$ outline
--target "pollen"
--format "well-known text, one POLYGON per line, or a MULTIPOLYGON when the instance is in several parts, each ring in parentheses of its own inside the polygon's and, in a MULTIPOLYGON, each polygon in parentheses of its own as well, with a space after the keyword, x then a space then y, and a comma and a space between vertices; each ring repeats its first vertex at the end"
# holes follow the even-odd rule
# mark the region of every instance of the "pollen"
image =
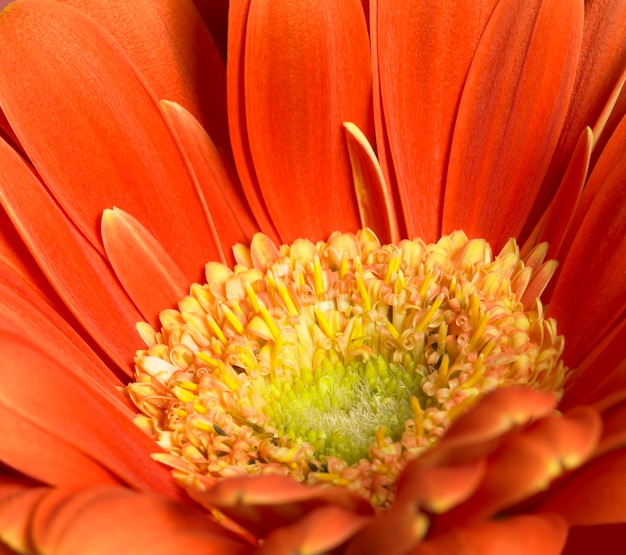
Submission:
POLYGON ((541 244, 523 259, 515 240, 510 240, 495 258, 487 242, 455 232, 430 245, 418 239, 383 246, 369 229, 352 234, 334 233, 327 241, 315 243, 304 240, 277 247, 266 237, 257 235, 249 248, 238 244, 235 251, 239 264, 232 269, 216 263, 206 265, 207 285, 194 284, 175 310, 162 311, 160 331, 139 325, 146 347, 135 355, 136 380, 126 391, 141 413, 136 420, 167 452, 154 457, 170 467, 183 486, 209 487, 225 476, 281 474, 311 486, 342 485, 365 497, 376 509, 384 510, 393 500, 396 480, 406 464, 438 441, 454 419, 494 388, 523 385, 560 394, 567 372, 560 358, 564 344, 553 319, 544 319, 541 301, 526 292, 541 293, 557 266, 553 261, 543 262, 547 248, 541 244))

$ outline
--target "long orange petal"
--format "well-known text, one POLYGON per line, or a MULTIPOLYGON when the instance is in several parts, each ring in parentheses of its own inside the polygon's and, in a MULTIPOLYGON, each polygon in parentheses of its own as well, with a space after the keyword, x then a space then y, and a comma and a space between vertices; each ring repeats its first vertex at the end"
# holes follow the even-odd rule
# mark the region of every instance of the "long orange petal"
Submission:
POLYGON ((498 3, 481 38, 467 78, 460 104, 450 155, 443 214, 443 232, 448 233, 454 229, 462 229, 470 236, 485 237, 497 251, 509 237, 519 235, 538 191, 556 145, 565 116, 574 81, 582 34, 583 2, 571 2, 564 4, 558 0, 534 0, 527 2, 503 0, 498 3))
POLYGON ((555 188, 567 166, 569 158, 575 149, 581 130, 586 126, 591 126, 595 124, 612 92, 614 84, 620 80, 626 61, 626 43, 623 39, 626 26, 626 3, 609 0, 594 0, 584 2, 585 8, 582 47, 574 87, 567 115, 560 138, 536 204, 545 206, 546 201, 555 192, 555 188))
POLYGON ((556 284, 547 314, 557 320, 560 333, 566 337, 564 358, 569 367, 576 367, 594 348, 611 329, 622 321, 626 312, 626 282, 623 278, 626 267, 626 172, 626 159, 623 154, 626 147, 626 120, 624 120, 611 139, 591 175, 578 207, 579 217, 574 219, 572 226, 576 233, 573 243, 564 253, 566 257, 556 284))
POLYGON ((377 65, 379 73, 382 108, 386 123, 386 136, 389 142, 409 238, 419 236, 428 242, 438 240, 440 235, 444 186, 455 118, 465 79, 479 39, 496 3, 495 0, 445 0, 405 0, 401 2, 390 0, 378 0, 376 12, 371 14, 376 40, 377 65))
POLYGON ((108 259, 124 288, 133 302, 147 321, 156 325, 160 311, 171 307, 187 293, 190 285, 176 264, 149 232, 134 218, 121 209, 106 209, 103 214, 101 226, 102 238, 108 259))
POLYGON ((184 152, 190 163, 198 182, 225 259, 231 262, 235 261, 229 250, 237 243, 249 243, 255 232, 273 233, 273 227, 267 231, 260 228, 251 213, 235 176, 231 175, 215 145, 199 123, 187 110, 175 103, 162 100, 161 105, 167 119, 180 141, 184 152))
MULTIPOLYGON (((103 252, 98 233, 101 212, 104 208, 116 206, 134 214, 172 256, 189 280, 198 280, 204 264, 215 250, 187 165, 163 116, 157 101, 112 38, 90 18, 64 4, 25 0, 14 4, 0 14, 0 41, 5 47, 0 50, 0 104, 29 157, 51 191, 93 246, 103 252)), ((31 212, 32 219, 40 216, 31 212)))
POLYGON ((352 184, 350 164, 341 123, 351 120, 368 135, 371 127, 371 76, 367 28, 360 0, 345 0, 340 3, 329 0, 314 0, 280 3, 252 0, 246 26, 244 71, 245 113, 250 151, 263 198, 283 242, 291 242, 301 236, 316 240, 324 238, 336 230, 352 231, 359 227, 359 217, 352 184))
POLYGON ((567 537, 567 527, 564 521, 556 515, 526 515, 493 522, 485 522, 466 527, 459 528, 440 536, 436 537, 421 544, 411 551, 411 555, 470 555, 479 553, 483 555, 527 555, 531 553, 539 555, 560 555, 567 537))
POLYGON ((120 286, 101 257, 65 217, 22 160, 6 143, 0 140, 0 159, 3 170, 0 183, 0 201, 37 262, 60 296, 77 319, 103 349, 126 373, 130 373, 129 363, 139 343, 133 329, 135 324, 141 317, 120 286))
POLYGON ((220 55, 198 12, 189 0, 109 0, 104 3, 97 0, 61 0, 94 19, 109 32, 129 57, 158 99, 167 99, 181 104, 199 120, 216 145, 228 160, 232 161, 226 112, 226 70, 220 55))
POLYGON ((184 498, 182 491, 174 485, 170 473, 152 460, 150 454, 159 451, 158 445, 132 423, 126 412, 94 394, 94 390, 86 379, 79 380, 58 361, 50 359, 35 346, 10 332, 4 331, 0 336, 3 354, 2 377, 3 386, 0 390, 0 403, 20 417, 90 457, 119 478, 138 490, 147 491, 156 491, 177 499, 184 498))
POLYGON ((0 537, 7 538, 13 546, 27 546, 31 553, 69 555, 149 552, 164 555, 177 552, 202 553, 218 553, 226 555, 241 555, 252 552, 251 546, 247 545, 197 511, 156 495, 139 494, 123 488, 102 486, 82 490, 41 488, 17 490, 7 497, 7 510, 0 512, 0 537), (19 533, 10 529, 20 525, 19 533))

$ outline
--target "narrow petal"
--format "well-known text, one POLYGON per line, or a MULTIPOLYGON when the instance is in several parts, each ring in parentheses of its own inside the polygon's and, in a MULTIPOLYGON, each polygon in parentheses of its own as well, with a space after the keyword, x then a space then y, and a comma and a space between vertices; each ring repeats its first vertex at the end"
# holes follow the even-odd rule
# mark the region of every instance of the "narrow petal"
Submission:
MULTIPOLYGON (((593 0, 584 2, 585 11, 581 52, 575 83, 561 135, 542 188, 538 202, 544 202, 555 192, 554 188, 568 165, 568 161, 575 148, 581 128, 595 124, 614 90, 614 84, 620 81, 626 61, 626 44, 623 39, 626 26, 626 3, 608 0, 593 0)), ((594 127, 594 136, 597 131, 594 127)))
MULTIPOLYGON (((197 281, 203 266, 215 250, 187 165, 162 114, 158 103, 112 38, 90 18, 71 7, 60 3, 24 0, 3 11, 0 16, 0 41, 6 46, 0 50, 0 104, 26 152, 49 189, 93 246, 103 253, 98 232, 101 213, 104 208, 115 206, 138 215, 141 222, 173 257, 190 281, 197 281)), ((30 218, 40 217, 39 212, 31 211, 30 218)))
POLYGON ((189 283, 180 269, 154 237, 134 218, 122 210, 116 208, 104 210, 101 226, 102 240, 109 261, 128 295, 146 320, 153 324, 157 324, 159 312, 172 306, 188 292, 189 283))
POLYGON ((199 120, 216 145, 228 160, 232 161, 226 113, 226 72, 224 63, 210 35, 193 3, 186 0, 110 0, 105 3, 95 0, 62 0, 94 19, 110 33, 128 56, 157 98, 170 100, 181 104, 199 120))
POLYGON ((228 42, 227 91, 228 113, 231 140, 236 166, 247 200, 256 219, 264 233, 274 239, 279 240, 275 227, 262 195, 252 160, 249 144, 247 126, 245 102, 244 63, 248 14, 252 0, 238 0, 230 4, 228 14, 228 42))
POLYGON ((120 480, 87 455, 18 415, 0 403, 0 434, 3 439, 0 443, 0 462, 28 476, 46 484, 72 487, 99 484, 121 484, 120 480))
POLYGON ((341 123, 351 121, 368 134, 371 124, 371 76, 367 28, 360 0, 345 0, 340 3, 328 0, 309 0, 283 3, 251 1, 245 39, 245 107, 248 138, 254 168, 265 203, 283 242, 291 242, 301 236, 316 240, 324 238, 337 229, 353 231, 359 227, 359 218, 352 183, 350 165, 341 123))
POLYGON ((375 52, 380 84, 380 92, 388 139, 402 204, 408 237, 421 237, 428 242, 437 240, 440 235, 444 185, 454 124, 464 82, 479 39, 496 3, 495 0, 450 0, 442 1, 405 0, 401 3, 390 0, 378 0, 376 13, 372 13, 372 27, 376 37, 375 52))
POLYGON ((459 528, 424 542, 411 551, 411 555, 470 555, 478 553, 482 555, 499 555, 503 553, 510 555, 526 555, 530 553, 540 555, 560 555, 567 537, 567 527, 564 521, 556 515, 529 515, 510 518, 505 520, 475 524, 471 526, 459 528))
POLYGON ((34 549, 29 532, 30 516, 37 505, 49 490, 45 488, 28 488, 20 485, 2 484, 0 488, 0 534, 1 546, 5 544, 19 553, 32 553, 34 549))
POLYGON ((568 248, 551 300, 547 315, 556 318, 559 325, 559 332, 567 338, 564 356, 565 362, 571 367, 577 366, 610 331, 623 320, 626 309, 626 280, 619 278, 626 270, 626 159, 623 154, 626 146, 626 120, 624 120, 611 139, 591 175, 580 202, 577 216, 572 225, 576 233, 573 243, 568 248), (581 292, 586 296, 587 302, 579 301, 581 292))
POLYGON ((0 201, 40 267, 66 305, 91 336, 125 373, 130 373, 129 363, 138 343, 133 326, 141 318, 102 258, 65 217, 60 210, 22 160, 6 143, 0 140, 0 159, 3 170, 0 188, 0 201))
POLYGON ((157 491, 177 499, 183 498, 183 493, 174 485, 170 473, 150 459, 151 453, 159 451, 158 446, 132 423, 127 413, 95 395, 87 380, 79 380, 59 362, 48 358, 35 346, 9 332, 0 334, 4 362, 2 376, 3 387, 0 391, 0 403, 18 416, 93 459, 113 474, 134 488, 145 491, 157 491), (85 418, 76 418, 75 407, 79 407, 85 418))
POLYGON ((383 244, 400 242, 400 233, 394 206, 392 194, 386 182, 379 164, 376 155, 364 134, 352 122, 345 122, 344 126, 351 163, 354 184, 362 228, 371 228, 383 244))
MULTIPOLYGON (((221 251, 225 260, 232 261, 230 250, 237 242, 248 243, 254 233, 261 230, 251 213, 234 175, 230 174, 217 148, 200 124, 187 110, 175 103, 162 101, 161 106, 170 125, 176 134, 194 172, 207 207, 208 215, 216 236, 216 244, 221 245, 221 251)), ((273 234, 273 228, 262 231, 273 234)))
POLYGON ((547 241, 549 245, 549 258, 554 258, 560 250, 571 223, 575 211, 582 194, 583 187, 586 181, 594 138, 591 129, 587 127, 581 134, 555 196, 551 202, 547 212, 537 240, 539 242, 547 241))
POLYGON ((444 205, 443 232, 448 233, 454 229, 462 229, 470 236, 485 237, 497 250, 509 237, 519 235, 539 189, 557 142, 573 86, 582 36, 583 2, 569 2, 564 4, 558 0, 534 0, 527 2, 504 0, 499 2, 481 38, 467 78, 459 108, 450 156, 444 205), (503 53, 494 57, 494 51, 503 53))

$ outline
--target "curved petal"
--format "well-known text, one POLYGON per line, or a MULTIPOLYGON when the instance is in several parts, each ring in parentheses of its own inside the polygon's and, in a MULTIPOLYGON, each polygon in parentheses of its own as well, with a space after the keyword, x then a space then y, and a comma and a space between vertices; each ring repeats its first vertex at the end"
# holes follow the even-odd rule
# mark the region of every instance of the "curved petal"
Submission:
POLYGON ((327 553, 344 542, 358 531, 369 519, 337 507, 321 507, 310 512, 297 521, 294 525, 276 530, 265 539, 254 555, 291 555, 295 553, 305 553, 318 554, 327 553))
POLYGON ((546 500, 541 503, 535 511, 548 512, 557 512, 563 516, 570 525, 588 525, 626 522, 626 449, 622 448, 616 451, 611 452, 587 464, 551 491, 546 500))
POLYGON ((0 201, 38 264, 57 292, 76 318, 93 338, 124 372, 130 374, 129 363, 138 343, 133 326, 141 318, 102 258, 64 216, 60 210, 22 160, 4 141, 0 141, 0 163, 3 169, 0 185, 0 201))
POLYGON ((96 0, 61 0, 66 4, 72 5, 95 20, 110 33, 128 56, 152 90, 157 98, 174 101, 182 105, 198 119, 227 160, 232 161, 226 110, 226 72, 224 63, 210 35, 193 3, 187 0, 110 0, 103 2, 96 0))
POLYGON ((386 182, 374 151, 364 135, 357 126, 350 122, 345 122, 344 126, 351 163, 354 184, 362 228, 371 228, 383 244, 400 242, 400 234, 391 192, 386 182))
POLYGON ((117 276, 130 298, 146 320, 153 324, 157 324, 160 311, 171 307, 188 292, 189 283, 177 265, 148 231, 134 218, 122 210, 114 208, 105 210, 102 217, 101 227, 102 239, 107 256, 117 276))
POLYGON ((567 114, 561 134, 536 204, 545 206, 546 202, 555 191, 555 186, 565 170, 582 129, 595 123, 613 91, 614 84, 619 81, 626 65, 626 43, 624 39, 624 28, 626 28, 626 3, 609 0, 585 0, 584 5, 585 9, 581 53, 574 86, 567 114))
POLYGON ((29 488, 21 485, 7 484, 1 484, 0 489, 0 546, 7 545, 18 553, 33 553, 34 549, 29 531, 29 525, 30 517, 34 509, 49 490, 43 487, 37 488, 29 488))
POLYGON ((587 354, 617 325, 623 320, 626 313, 626 282, 623 278, 626 266, 626 159, 623 154, 626 147, 626 120, 624 120, 611 139, 591 175, 580 202, 577 215, 572 225, 576 233, 572 245, 564 244, 565 258, 546 314, 557 319, 560 333, 567 338, 564 355, 565 362, 571 367, 576 367, 587 354), (588 301, 582 302, 581 291, 588 301))
POLYGON ((264 537, 279 528, 293 524, 304 514, 319 507, 336 506, 358 515, 371 516, 373 509, 367 501, 343 488, 313 488, 302 485, 287 477, 266 475, 257 477, 231 478, 220 481, 213 487, 205 491, 192 489, 188 491, 192 498, 207 508, 217 508, 224 514, 258 537, 264 537))
POLYGON ((532 206, 555 148, 565 116, 574 81, 582 36, 583 16, 583 1, 562 3, 558 0, 534 0, 525 2, 502 0, 498 4, 481 38, 464 87, 453 137, 445 196, 443 218, 443 233, 462 228, 471 237, 485 237, 497 251, 509 237, 519 235, 532 206))
MULTIPOLYGON (((167 120, 177 136, 193 170, 207 207, 208 215, 213 225, 217 238, 216 243, 221 245, 222 257, 229 261, 235 261, 229 250, 237 243, 249 243, 253 235, 260 230, 235 179, 228 171, 219 152, 213 142, 196 119, 182 107, 172 102, 162 101, 161 105, 167 120)), ((273 233, 273 227, 268 232, 273 233)))
POLYGON ((387 511, 370 520, 356 535, 348 544, 345 555, 359 555, 365 553, 380 555, 404 555, 425 536, 428 528, 428 518, 420 512, 414 503, 396 503, 387 511))
MULTIPOLYGON (((116 206, 139 215, 142 223, 173 257, 190 281, 199 279, 204 263, 213 256, 215 248, 186 163, 163 116, 157 101, 112 38, 90 18, 71 7, 60 3, 23 0, 0 13, 0 41, 5 47, 0 50, 0 104, 26 152, 52 193, 88 240, 103 254, 97 230, 103 208, 116 206)), ((32 219, 40 216, 31 212, 32 219)))
POLYGON ((499 555, 503 553, 510 555, 526 555, 530 553, 540 555, 559 555, 565 543, 567 536, 567 527, 564 521, 556 515, 529 515, 515 517, 505 520, 475 524, 471 526, 459 528, 442 535, 426 541, 415 548, 407 555, 471 555, 477 553, 484 555, 499 555))
POLYGON ((379 75, 382 106, 386 124, 386 137, 389 141, 408 237, 421 237, 427 242, 436 241, 440 235, 444 186, 454 123, 464 82, 479 39, 496 3, 496 0, 428 0, 405 0, 401 2, 390 0, 378 0, 376 13, 372 15, 376 43, 374 47, 379 75))
MULTIPOLYGON (((127 413, 97 395, 86 379, 79 380, 60 363, 49 358, 35 346, 12 333, 4 331, 0 336, 3 354, 2 377, 3 386, 0 390, 0 402, 7 410, 11 410, 19 417, 93 459, 113 474, 135 488, 144 491, 156 491, 176 499, 184 498, 183 492, 175 486, 169 472, 151 459, 150 454, 159 451, 158 445, 132 423, 127 413), (79 407, 83 418, 77 418, 75 407, 79 407)), ((26 436, 22 441, 30 441, 26 436)))
POLYGON ((360 0, 345 0, 340 3, 329 0, 312 0, 276 3, 252 0, 248 16, 245 40, 244 81, 245 85, 245 114, 250 152, 263 198, 283 242, 292 242, 300 236, 319 241, 335 230, 352 231, 359 227, 359 218, 352 183, 349 160, 341 123, 351 120, 367 134, 371 126, 371 76, 367 28, 360 0))
POLYGON ((601 423, 598 415, 590 409, 580 409, 563 417, 549 417, 542 419, 503 443, 496 451, 488 456, 484 479, 470 498, 466 501, 440 516, 433 528, 438 532, 450 530, 459 525, 491 518, 499 512, 517 503, 529 498, 548 487, 551 481, 560 475, 567 469, 576 467, 589 457, 595 448, 600 436, 601 423))
POLYGON ((0 537, 15 547, 27 546, 29 553, 69 555, 149 552, 164 555, 176 552, 218 553, 226 555, 241 555, 252 552, 251 546, 247 545, 197 511, 160 496, 136 493, 123 488, 102 486, 82 490, 42 488, 16 490, 7 500, 10 504, 0 512, 0 537), (19 522, 20 530, 12 530, 19 522))

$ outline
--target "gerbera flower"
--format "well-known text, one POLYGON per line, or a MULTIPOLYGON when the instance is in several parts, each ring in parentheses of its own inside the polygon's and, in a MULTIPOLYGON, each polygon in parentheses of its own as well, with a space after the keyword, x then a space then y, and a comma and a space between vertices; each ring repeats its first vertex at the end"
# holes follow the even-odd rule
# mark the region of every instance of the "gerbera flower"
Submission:
POLYGON ((0 199, 5 212, 0 229, 2 384, 0 388, 0 545, 3 552, 44 553, 176 552, 263 553, 556 553, 606 547, 624 531, 625 427, 626 188, 624 103, 626 2, 533 0, 432 1, 198 2, 171 0, 124 2, 18 0, 0 13, 0 199))

